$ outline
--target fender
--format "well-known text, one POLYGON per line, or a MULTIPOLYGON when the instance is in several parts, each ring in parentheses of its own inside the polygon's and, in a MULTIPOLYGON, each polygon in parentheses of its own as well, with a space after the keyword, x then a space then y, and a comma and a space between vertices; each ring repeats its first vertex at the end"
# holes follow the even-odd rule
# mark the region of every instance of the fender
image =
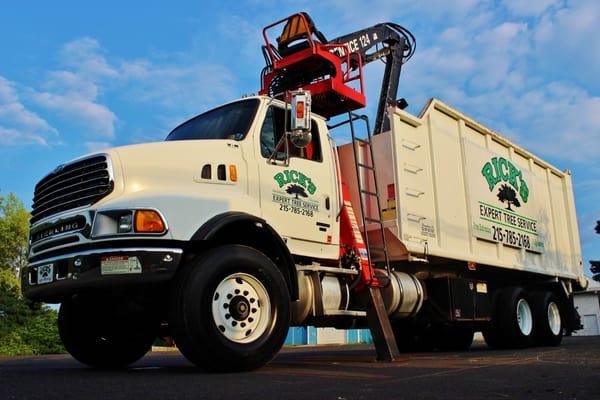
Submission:
POLYGON ((247 213, 233 211, 216 215, 202 225, 192 236, 191 241, 207 241, 218 239, 221 233, 235 226, 244 226, 261 233, 267 240, 271 254, 267 254, 271 259, 275 255, 280 261, 277 265, 284 275, 290 291, 290 296, 293 301, 298 299, 298 283, 294 260, 285 242, 273 228, 263 219, 247 213))

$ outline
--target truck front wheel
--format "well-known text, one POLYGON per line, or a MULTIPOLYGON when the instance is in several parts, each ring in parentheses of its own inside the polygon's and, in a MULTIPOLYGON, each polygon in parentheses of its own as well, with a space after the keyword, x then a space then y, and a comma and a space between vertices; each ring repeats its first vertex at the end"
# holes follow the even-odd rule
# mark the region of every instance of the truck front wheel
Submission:
POLYGON ((61 304, 58 317, 58 323, 59 333, 66 350, 78 361, 89 366, 97 368, 124 368, 141 358, 150 350, 152 343, 156 337, 156 330, 158 323, 154 324, 152 319, 143 313, 117 312, 108 304, 90 301, 69 299, 61 304))
POLYGON ((534 321, 533 331, 534 335, 534 343, 539 346, 557 346, 562 342, 563 330, 559 302, 555 294, 549 291, 535 292, 531 297, 532 309, 534 321))
POLYGON ((258 368, 270 361, 283 345, 290 324, 290 299, 286 283, 281 273, 272 261, 261 252, 243 245, 228 245, 213 249, 199 256, 183 267, 177 278, 173 295, 172 314, 173 335, 176 343, 185 357, 202 368, 214 371, 244 371, 258 368))

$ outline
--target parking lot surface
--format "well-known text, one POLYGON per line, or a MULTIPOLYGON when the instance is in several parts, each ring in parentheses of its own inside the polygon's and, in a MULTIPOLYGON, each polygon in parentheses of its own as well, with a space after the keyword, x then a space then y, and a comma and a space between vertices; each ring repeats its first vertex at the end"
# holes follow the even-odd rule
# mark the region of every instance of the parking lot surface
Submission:
POLYGON ((483 344, 475 344, 470 351, 449 353, 436 352, 408 354, 408 361, 390 364, 375 362, 373 348, 368 346, 287 347, 266 367, 250 373, 224 374, 209 374, 196 368, 177 352, 152 352, 125 371, 97 371, 85 367, 66 355, 30 357, 0 358, 0 399, 125 399, 138 400, 161 399, 239 399, 252 400, 275 399, 330 399, 334 400, 373 399, 600 399, 600 337, 565 338, 561 347, 537 348, 517 350, 490 350, 483 344))

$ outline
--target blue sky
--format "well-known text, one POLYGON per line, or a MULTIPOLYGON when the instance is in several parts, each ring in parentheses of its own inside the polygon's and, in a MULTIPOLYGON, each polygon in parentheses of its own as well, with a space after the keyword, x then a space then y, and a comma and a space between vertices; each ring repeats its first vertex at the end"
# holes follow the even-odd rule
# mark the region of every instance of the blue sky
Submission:
MULTIPOLYGON (((410 104, 409 111, 417 114, 428 98, 437 97, 520 144, 560 168, 572 170, 584 261, 600 258, 600 236, 594 233, 595 220, 600 219, 600 75, 600 3, 596 0, 506 0, 502 1, 448 0, 323 0, 318 2, 278 0, 223 2, 179 1, 89 1, 42 1, 4 2, 0 9, 0 188, 1 192, 15 192, 29 207, 35 182, 58 164, 88 152, 111 146, 161 139, 178 123, 212 106, 258 90, 262 56, 260 52, 261 27, 297 11, 308 11, 326 37, 334 37, 385 21, 397 22, 411 30, 417 38, 417 54, 404 68, 399 92, 410 104)), ((383 66, 373 63, 366 68, 366 87, 370 104, 375 104, 383 66)), ((373 116, 374 105, 367 110, 373 116)))

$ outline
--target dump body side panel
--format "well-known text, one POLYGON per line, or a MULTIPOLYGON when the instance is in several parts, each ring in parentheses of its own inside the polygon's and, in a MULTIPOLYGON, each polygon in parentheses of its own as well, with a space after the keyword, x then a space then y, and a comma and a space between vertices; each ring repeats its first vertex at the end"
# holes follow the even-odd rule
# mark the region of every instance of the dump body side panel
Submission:
MULTIPOLYGON (((380 206, 383 211, 388 233, 395 235, 408 252, 401 259, 437 257, 444 259, 464 261, 573 279, 584 281, 581 263, 581 254, 570 173, 559 170, 487 128, 434 98, 418 118, 398 108, 391 108, 392 130, 374 137, 374 147, 380 187, 380 206)), ((347 161, 342 165, 345 170, 353 167, 347 161)), ((344 174, 347 182, 353 174, 344 174)), ((348 148, 341 148, 340 152, 348 152, 348 148)))

